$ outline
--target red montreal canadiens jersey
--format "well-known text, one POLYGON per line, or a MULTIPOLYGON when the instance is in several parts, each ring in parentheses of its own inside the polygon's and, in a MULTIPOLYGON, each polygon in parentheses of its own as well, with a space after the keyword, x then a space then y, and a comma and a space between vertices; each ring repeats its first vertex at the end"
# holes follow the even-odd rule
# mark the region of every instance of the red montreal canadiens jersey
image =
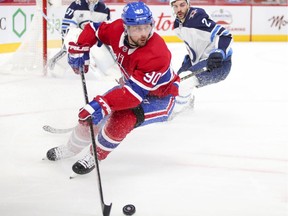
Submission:
POLYGON ((91 46, 95 44, 99 40, 105 44, 111 46, 117 59, 118 66, 119 66, 126 81, 124 85, 112 89, 103 96, 106 101, 112 110, 119 110, 133 108, 139 105, 146 96, 155 96, 160 98, 169 95, 177 96, 179 83, 180 80, 178 75, 176 75, 171 67, 171 54, 164 41, 156 32, 150 37, 145 46, 141 47, 133 48, 124 45, 124 28, 122 19, 119 19, 111 23, 101 23, 96 33, 97 38, 95 38, 95 32, 93 29, 93 24, 86 26, 78 39, 78 44, 81 45, 87 43, 91 46))

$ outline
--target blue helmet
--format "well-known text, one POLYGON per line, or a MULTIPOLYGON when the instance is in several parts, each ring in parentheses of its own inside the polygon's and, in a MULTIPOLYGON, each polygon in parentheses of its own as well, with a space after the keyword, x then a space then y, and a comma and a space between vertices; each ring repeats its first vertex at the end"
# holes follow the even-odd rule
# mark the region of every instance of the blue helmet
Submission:
POLYGON ((122 19, 125 25, 129 26, 138 25, 148 24, 153 23, 153 20, 152 13, 145 3, 141 2, 133 2, 129 3, 124 7, 122 15, 122 19))

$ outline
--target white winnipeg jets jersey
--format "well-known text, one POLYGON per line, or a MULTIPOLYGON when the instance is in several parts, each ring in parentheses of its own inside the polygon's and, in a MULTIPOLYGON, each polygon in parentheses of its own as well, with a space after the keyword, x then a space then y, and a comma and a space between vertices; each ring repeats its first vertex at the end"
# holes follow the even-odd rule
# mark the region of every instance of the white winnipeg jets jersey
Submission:
POLYGON ((88 3, 84 0, 75 0, 75 1, 71 3, 69 7, 67 9, 64 17, 62 21, 61 29, 63 37, 67 32, 67 28, 68 29, 72 27, 78 27, 82 29, 83 29, 84 25, 91 21, 96 22, 101 22, 105 21, 110 20, 110 10, 103 2, 99 2, 94 6, 93 10, 90 10, 89 7, 88 3))
POLYGON ((184 41, 190 57, 192 65, 196 64, 200 61, 207 59, 210 53, 215 49, 219 49, 223 50, 226 56, 224 57, 226 58, 232 55, 232 51, 231 46, 233 40, 231 35, 227 29, 211 20, 209 16, 204 9, 191 7, 188 12, 186 17, 183 23, 177 19, 175 20, 174 25, 174 31, 178 37, 184 41))

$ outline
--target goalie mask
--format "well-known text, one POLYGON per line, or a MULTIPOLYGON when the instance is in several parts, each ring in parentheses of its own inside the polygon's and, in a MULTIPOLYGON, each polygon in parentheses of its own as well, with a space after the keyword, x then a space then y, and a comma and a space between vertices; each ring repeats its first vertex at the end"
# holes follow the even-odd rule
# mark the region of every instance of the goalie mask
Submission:
POLYGON ((96 5, 98 4, 99 0, 86 0, 88 4, 89 9, 92 13, 93 12, 96 5))

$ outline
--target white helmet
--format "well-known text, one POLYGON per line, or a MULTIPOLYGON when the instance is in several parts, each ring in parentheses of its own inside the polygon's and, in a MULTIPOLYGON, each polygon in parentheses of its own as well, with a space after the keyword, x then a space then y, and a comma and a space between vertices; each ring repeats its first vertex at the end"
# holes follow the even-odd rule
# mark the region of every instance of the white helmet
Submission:
POLYGON ((99 0, 86 0, 88 4, 89 9, 92 13, 94 11, 94 7, 98 4, 99 0))

